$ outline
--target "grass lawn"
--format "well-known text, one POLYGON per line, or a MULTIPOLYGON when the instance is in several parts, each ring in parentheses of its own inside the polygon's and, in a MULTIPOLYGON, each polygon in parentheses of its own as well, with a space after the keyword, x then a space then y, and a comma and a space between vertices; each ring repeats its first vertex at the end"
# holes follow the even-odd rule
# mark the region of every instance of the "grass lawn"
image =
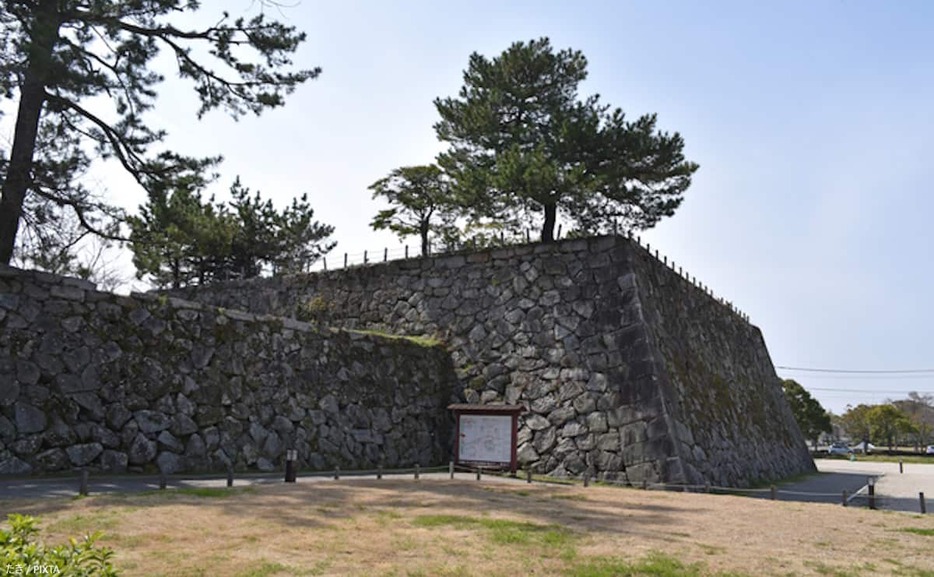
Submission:
POLYGON ((298 483, 227 489, 174 489, 144 493, 33 500, 0 499, 0 512, 31 514, 39 518, 42 540, 53 545, 98 529, 105 534, 100 543, 115 550, 114 563, 121 575, 266 577, 296 575, 476 576, 563 575, 582 577, 642 575, 676 576, 803 575, 868 576, 879 575, 934 576, 934 517, 820 505, 691 493, 673 493, 595 486, 433 480, 374 480, 302 481, 298 483))

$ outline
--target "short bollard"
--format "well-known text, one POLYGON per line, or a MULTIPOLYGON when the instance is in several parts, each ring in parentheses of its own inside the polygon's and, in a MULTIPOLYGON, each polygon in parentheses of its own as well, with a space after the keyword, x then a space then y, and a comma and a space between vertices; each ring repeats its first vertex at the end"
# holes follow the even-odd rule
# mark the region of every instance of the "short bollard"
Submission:
POLYGON ((920 509, 920 513, 922 514, 926 514, 927 513, 926 508, 926 504, 925 497, 923 492, 919 492, 920 509))
POLYGON ((159 489, 161 490, 165 490, 167 485, 167 482, 166 477, 164 473, 160 472, 159 481, 159 489))
POLYGON ((583 484, 584 488, 589 487, 590 479, 590 475, 586 473, 583 477, 583 484))
POLYGON ((335 480, 339 480, 340 476, 340 468, 339 466, 335 466, 333 477, 335 480))
POLYGON ((529 469, 526 469, 526 480, 528 484, 532 484, 532 472, 531 468, 527 468, 529 469))
POLYGON ((377 480, 381 480, 382 479, 383 471, 383 467, 380 463, 377 467, 377 471, 376 476, 377 480))
POLYGON ((449 475, 450 479, 454 480, 454 470, 455 466, 453 461, 451 461, 450 460, 448 470, 449 468, 449 475))
POLYGON ((415 464, 414 473, 414 478, 415 480, 419 480, 420 476, 420 466, 419 464, 415 464))
POLYGON ((86 469, 82 469, 80 474, 79 495, 86 496, 89 494, 89 473, 86 469))
POLYGON ((482 468, 477 468, 476 475, 476 480, 479 481, 481 480, 482 476, 482 468))
POLYGON ((842 504, 845 508, 848 504, 848 492, 845 488, 842 492, 842 504))
POLYGON ((770 489, 770 494, 771 500, 776 500, 777 494, 777 490, 775 486, 771 484, 770 489))
POLYGON ((900 458, 899 463, 899 472, 901 475, 904 471, 903 462, 900 458))
POLYGON ((876 509, 875 494, 875 490, 874 479, 870 478, 868 484, 868 505, 869 509, 874 510, 876 509))
POLYGON ((228 466, 227 471, 227 477, 226 486, 228 487, 232 487, 234 483, 234 475, 233 468, 228 466))
POLYGON ((297 458, 297 450, 291 449, 286 451, 285 473, 285 477, 284 481, 288 483, 295 483, 297 479, 297 475, 296 471, 295 462, 297 458))

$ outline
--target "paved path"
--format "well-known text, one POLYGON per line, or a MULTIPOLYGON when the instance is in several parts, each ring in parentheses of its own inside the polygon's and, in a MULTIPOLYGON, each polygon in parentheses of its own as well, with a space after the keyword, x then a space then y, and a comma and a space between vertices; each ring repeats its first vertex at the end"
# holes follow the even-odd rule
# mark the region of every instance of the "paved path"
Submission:
MULTIPOLYGON (((2 517, 3 499, 43 498, 50 497, 75 497, 78 493, 81 478, 77 475, 39 478, 0 479, 0 517, 2 517)), ((100 476, 90 475, 88 482, 88 494, 104 494, 122 492, 141 492, 158 490, 160 481, 158 477, 150 476, 100 476)), ((171 477, 167 479, 167 488, 221 488, 227 486, 227 476, 201 476, 186 479, 171 477)), ((279 484, 284 482, 284 474, 280 472, 267 474, 238 474, 234 480, 234 486, 239 487, 264 484, 279 484)), ((333 473, 300 475, 297 480, 300 484, 333 481, 333 473)), ((376 479, 376 474, 359 474, 345 472, 340 475, 340 481, 350 481, 364 479, 376 479)), ((517 482, 520 480, 504 476, 482 474, 482 482, 517 482)), ((449 472, 424 472, 419 475, 423 479, 450 479, 449 472)), ((383 478, 414 478, 414 472, 386 473, 383 478)), ((476 473, 457 472, 454 477, 458 480, 476 480, 476 473)))
MULTIPOLYGON (((928 513, 934 513, 934 464, 905 463, 900 473, 899 463, 880 462, 850 461, 831 459, 819 459, 815 461, 824 476, 847 478, 864 477, 864 486, 870 477, 874 478, 877 506, 882 509, 916 512, 920 512, 920 500, 919 493, 924 493, 928 513)), ((853 501, 865 506, 867 499, 865 490, 853 501)))
MULTIPOLYGON (((934 464, 904 464, 904 473, 899 473, 898 463, 888 463, 818 459, 816 463, 820 473, 795 482, 778 484, 776 497, 781 500, 812 502, 841 503, 843 490, 848 491, 850 506, 867 506, 867 486, 871 478, 874 482, 878 508, 919 513, 920 507, 919 492, 925 493, 927 511, 934 515, 934 464)), ((78 493, 79 477, 75 476, 46 478, 0 479, 0 516, 2 516, 4 499, 59 497, 73 497, 78 493)), ((89 480, 90 494, 151 491, 159 488, 159 477, 140 476, 96 477, 92 475, 89 480)), ((226 487, 226 477, 206 476, 184 479, 170 478, 167 485, 173 488, 226 487)), ((283 482, 283 473, 238 475, 234 481, 234 487, 283 482)), ((334 481, 332 475, 305 475, 298 478, 299 483, 308 483, 334 481)), ((483 482, 526 482, 521 479, 484 475, 483 482)), ((420 475, 426 479, 449 479, 448 472, 433 472, 420 475)), ((373 479, 375 475, 358 475, 343 473, 340 480, 373 479)), ((735 492, 768 499, 771 493, 767 489, 747 493, 735 492)), ((476 480, 475 473, 457 473, 454 477, 460 480, 476 480)), ((385 474, 386 478, 413 478, 413 472, 394 474, 385 474)))

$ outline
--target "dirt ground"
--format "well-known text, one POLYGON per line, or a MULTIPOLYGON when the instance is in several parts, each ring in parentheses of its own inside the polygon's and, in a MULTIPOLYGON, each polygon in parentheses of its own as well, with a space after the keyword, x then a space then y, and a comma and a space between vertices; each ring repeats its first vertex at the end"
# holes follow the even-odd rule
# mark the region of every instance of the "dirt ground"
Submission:
POLYGON ((541 484, 387 479, 268 485, 234 489, 201 489, 95 496, 79 499, 0 500, 0 513, 15 512, 39 516, 43 539, 54 544, 95 529, 105 533, 102 543, 116 550, 115 563, 123 575, 169 576, 388 575, 617 575, 646 559, 660 558, 679 561, 671 572, 637 571, 629 574, 700 575, 934 575, 934 517, 816 504, 773 501, 732 496, 541 484))

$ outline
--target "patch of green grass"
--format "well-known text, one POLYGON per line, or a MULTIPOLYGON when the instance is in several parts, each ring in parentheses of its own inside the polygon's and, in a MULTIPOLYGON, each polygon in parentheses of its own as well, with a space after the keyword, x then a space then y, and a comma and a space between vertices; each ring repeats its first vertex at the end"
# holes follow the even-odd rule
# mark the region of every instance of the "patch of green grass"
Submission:
POLYGON ((237 577, 266 577, 290 570, 290 568, 279 563, 271 562, 265 560, 236 574, 237 577))
POLYGON ((568 529, 557 525, 544 525, 527 522, 499 519, 477 518, 455 515, 425 515, 414 518, 413 525, 430 528, 435 527, 449 526, 461 529, 483 529, 487 531, 490 539, 493 543, 501 545, 516 546, 542 546, 560 553, 571 546, 573 535, 568 529))
POLYGON ((376 330, 366 329, 347 329, 347 332, 384 338, 394 340, 402 340, 410 342, 419 346, 428 347, 433 347, 442 346, 443 342, 439 339, 432 336, 423 335, 417 336, 413 336, 399 335, 376 330))
MULTIPOLYGON (((826 575, 832 577, 857 577, 863 574, 863 568, 857 567, 846 567, 848 568, 830 566, 822 562, 809 561, 805 561, 804 565, 812 569, 817 573, 821 575, 826 575)), ((866 569, 872 571, 872 570, 873 569, 866 569)))
POLYGON ((686 565, 680 561, 664 554, 654 553, 644 559, 637 561, 630 561, 612 557, 594 557, 582 559, 567 568, 565 574, 571 577, 631 577, 644 576, 673 577, 693 577, 702 575, 699 564, 686 565))
POLYGON ((189 487, 173 489, 147 491, 136 494, 137 496, 146 497, 160 497, 171 498, 181 496, 190 496, 202 498, 227 498, 232 496, 253 493, 257 492, 255 487, 248 486, 237 488, 209 487, 189 487))
POLYGON ((81 514, 62 518, 55 521, 47 527, 51 531, 82 535, 90 534, 99 531, 111 531, 117 527, 118 521, 119 509, 103 509, 81 514))
POLYGON ((573 577, 703 577, 747 577, 746 574, 731 572, 711 572, 701 563, 686 564, 675 558, 659 552, 654 552, 640 560, 626 560, 615 557, 592 557, 582 559, 573 564, 569 565, 564 574, 573 577))
POLYGON ((934 537, 934 528, 905 528, 900 531, 916 534, 923 536, 930 536, 934 537))

